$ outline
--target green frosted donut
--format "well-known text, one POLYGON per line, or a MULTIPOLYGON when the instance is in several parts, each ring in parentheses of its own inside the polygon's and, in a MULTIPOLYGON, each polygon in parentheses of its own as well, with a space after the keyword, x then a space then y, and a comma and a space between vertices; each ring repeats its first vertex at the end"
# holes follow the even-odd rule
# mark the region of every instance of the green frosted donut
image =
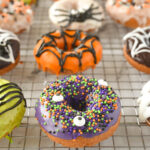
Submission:
POLYGON ((3 79, 0 79, 0 139, 5 136, 6 136, 11 133, 14 128, 19 126, 23 117, 25 112, 26 102, 26 101, 22 93, 22 90, 16 84, 3 79))
POLYGON ((21 0, 26 4, 31 4, 36 2, 36 0, 21 0))

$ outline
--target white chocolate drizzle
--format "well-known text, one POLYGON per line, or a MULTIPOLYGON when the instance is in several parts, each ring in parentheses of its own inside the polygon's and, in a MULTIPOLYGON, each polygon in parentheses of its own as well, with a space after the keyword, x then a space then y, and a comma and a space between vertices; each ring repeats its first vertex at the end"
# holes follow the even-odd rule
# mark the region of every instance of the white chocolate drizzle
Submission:
POLYGON ((150 27, 146 27, 144 28, 138 28, 136 29, 124 36, 123 40, 125 44, 126 43, 129 42, 129 47, 131 51, 131 57, 133 58, 140 53, 144 53, 145 52, 150 53, 150 27))
POLYGON ((15 63, 15 59, 13 54, 13 50, 11 46, 8 42, 10 40, 15 40, 19 42, 19 40, 17 36, 11 32, 6 30, 0 29, 0 46, 5 48, 1 49, 0 47, 0 51, 5 50, 7 52, 8 56, 8 58, 6 58, 0 55, 0 60, 3 61, 8 62, 15 63))

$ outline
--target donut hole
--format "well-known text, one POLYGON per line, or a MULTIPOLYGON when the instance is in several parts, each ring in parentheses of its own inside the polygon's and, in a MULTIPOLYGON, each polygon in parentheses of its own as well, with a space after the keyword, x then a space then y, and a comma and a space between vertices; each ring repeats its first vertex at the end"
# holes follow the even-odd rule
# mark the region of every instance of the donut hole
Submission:
POLYGON ((80 99, 72 98, 70 104, 68 101, 68 105, 72 107, 74 109, 80 111, 84 111, 82 112, 86 111, 87 105, 86 107, 86 102, 84 98, 82 99, 80 99))
POLYGON ((62 39, 57 40, 57 47, 62 51, 67 52, 71 52, 79 49, 80 47, 81 41, 77 40, 74 44, 74 38, 66 38, 66 42, 65 43, 64 38, 60 38, 62 39))
POLYGON ((72 95, 66 98, 67 104, 73 108, 74 109, 78 111, 82 111, 83 112, 87 110, 87 100, 86 102, 87 96, 89 93, 84 93, 84 95, 82 95, 82 93, 77 94, 79 95, 74 96, 72 95))

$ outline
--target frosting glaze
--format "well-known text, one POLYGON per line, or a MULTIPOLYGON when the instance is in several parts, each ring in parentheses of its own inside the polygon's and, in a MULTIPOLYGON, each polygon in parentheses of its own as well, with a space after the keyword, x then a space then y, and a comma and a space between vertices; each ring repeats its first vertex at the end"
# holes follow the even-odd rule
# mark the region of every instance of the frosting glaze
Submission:
POLYGON ((144 28, 138 28, 136 29, 124 36, 123 40, 125 44, 127 47, 127 51, 130 56, 134 59, 140 63, 145 65, 149 67, 150 67, 150 27, 146 27, 144 28))
POLYGON ((21 88, 17 85, 16 84, 3 79, 0 79, 0 139, 5 136, 11 133, 14 128, 19 126, 23 116, 25 112, 26 102, 26 101, 23 95, 21 88))
POLYGON ((11 32, 6 30, 0 29, 0 68, 2 68, 12 63, 15 63, 15 60, 19 54, 20 46, 20 41, 16 35, 11 32))
POLYGON ((9 82, 11 83, 7 83, 0 86, 0 108, 1 112, 0 110, 0 115, 1 115, 13 109, 19 105, 23 100, 25 103, 25 105, 24 105, 26 108, 26 102, 24 97, 22 93, 22 91, 19 86, 14 83, 13 83, 9 82), (9 107, 5 109, 2 109, 4 105, 5 106, 9 103, 13 103, 10 101, 14 101, 12 100, 16 99, 16 103, 14 102, 13 102, 14 104, 9 107), (10 90, 10 91, 7 90, 11 89, 10 90))
POLYGON ((139 105, 139 115, 140 121, 144 122, 148 119, 150 118, 150 81, 148 81, 143 87, 141 92, 142 96, 138 98, 137 102, 139 105))
POLYGON ((54 136, 64 139, 75 139, 79 136, 82 136, 88 138, 107 132, 107 130, 117 122, 120 115, 120 111, 121 107, 119 98, 110 86, 99 85, 96 79, 89 78, 79 75, 74 75, 72 76, 66 77, 62 80, 58 80, 49 84, 44 90, 39 100, 36 105, 36 113, 35 115, 38 120, 40 124, 46 131, 54 136), (64 102, 55 102, 51 99, 55 93, 59 94, 63 94, 64 98, 64 102))
POLYGON ((31 4, 29 5, 36 3, 37 0, 19 0, 22 1, 26 4, 31 4))
POLYGON ((64 1, 59 1, 55 2, 49 10, 49 16, 52 22, 57 25, 61 27, 64 27, 70 29, 80 29, 84 31, 87 31, 91 29, 95 29, 94 30, 102 26, 104 22, 104 13, 102 8, 99 4, 99 3, 93 0, 75 0, 77 1, 71 0, 62 0, 64 1))
MULTIPOLYGON (((73 71, 77 68, 78 70, 82 68, 83 66, 92 67, 98 63, 100 61, 101 57, 101 45, 99 41, 99 37, 91 35, 79 30, 56 30, 56 31, 48 33, 42 36, 42 37, 37 43, 34 50, 35 57, 38 63, 38 59, 41 59, 45 55, 44 60, 47 59, 52 56, 57 58, 56 59, 58 60, 58 66, 57 65, 55 71, 59 73, 64 72, 68 69, 68 70, 73 71), (87 53, 92 57, 90 61, 92 61, 93 65, 89 65, 89 60, 85 61, 84 62, 86 52, 87 53), (66 68, 65 65, 71 63, 71 64, 75 66, 75 67, 70 69, 66 68), (73 58, 77 59, 77 63, 76 63, 71 59, 75 59, 73 58), (72 61, 67 62, 69 58, 72 61), (48 56, 46 58, 46 55, 50 55, 48 56)), ((49 61, 45 61, 46 65, 44 66, 48 65, 47 69, 48 68, 50 68, 49 65, 53 65, 54 62, 50 62, 50 59, 49 61)), ((43 66, 43 63, 39 65, 43 66)))
POLYGON ((133 18, 137 21, 140 26, 145 26, 147 22, 147 19, 150 19, 150 2, 147 0, 107 0, 106 5, 106 7, 107 11, 111 13, 112 17, 117 19, 118 20, 123 24, 124 24, 128 21, 133 18))
POLYGON ((22 1, 14 0, 0 0, 0 28, 12 31, 12 32, 17 33, 21 32, 23 30, 28 30, 32 22, 33 14, 33 13, 29 5, 25 5, 22 1))

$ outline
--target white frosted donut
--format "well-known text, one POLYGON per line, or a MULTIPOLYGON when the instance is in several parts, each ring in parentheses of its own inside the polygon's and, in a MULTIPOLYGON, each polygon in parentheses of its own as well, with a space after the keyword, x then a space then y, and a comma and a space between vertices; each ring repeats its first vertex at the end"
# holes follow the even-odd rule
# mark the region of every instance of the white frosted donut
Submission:
POLYGON ((148 81, 143 87, 142 91, 141 92, 142 96, 138 98, 137 102, 139 105, 139 115, 140 121, 144 122, 150 118, 150 81, 148 81))
POLYGON ((143 87, 142 92, 141 90, 141 94, 145 95, 143 94, 147 93, 150 93, 150 81, 148 81, 143 87))
POLYGON ((99 3, 93 0, 61 0, 54 3, 49 10, 49 17, 50 19, 56 26, 71 29, 80 29, 84 31, 94 30, 99 28, 103 25, 104 21, 104 13, 102 8, 99 3))
POLYGON ((22 1, 14 0, 0 0, 0 28, 5 29, 11 31, 15 33, 19 33, 25 30, 28 30, 32 22, 33 14, 33 13, 29 5, 25 5, 22 1))
POLYGON ((134 28, 138 27, 142 27, 149 26, 150 24, 150 1, 148 0, 107 0, 106 5, 106 9, 109 14, 113 19, 122 24, 128 27, 134 28))

